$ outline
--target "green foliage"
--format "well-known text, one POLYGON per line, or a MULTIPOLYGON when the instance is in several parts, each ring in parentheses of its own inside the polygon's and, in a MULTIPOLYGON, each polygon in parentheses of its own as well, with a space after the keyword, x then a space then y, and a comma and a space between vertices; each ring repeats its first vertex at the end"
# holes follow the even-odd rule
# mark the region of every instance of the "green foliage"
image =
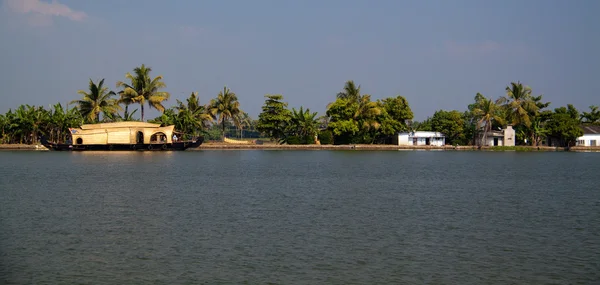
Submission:
POLYGON ((512 151, 523 152, 540 151, 536 148, 531 147, 515 146, 493 146, 489 148, 489 150, 494 151, 512 151))
POLYGON ((109 91, 107 87, 104 86, 104 79, 100 80, 98 84, 94 83, 90 78, 89 83, 89 93, 79 89, 78 93, 82 95, 83 98, 79 100, 75 100, 70 103, 78 104, 80 113, 87 123, 95 123, 100 122, 100 113, 102 113, 108 118, 121 109, 116 99, 111 99, 111 97, 116 95, 113 91, 109 91))
POLYGON ((318 137, 319 140, 322 145, 328 145, 333 144, 333 135, 331 131, 329 130, 323 130, 319 132, 318 137))
POLYGON ((549 135, 557 139, 560 146, 570 146, 574 145, 577 138, 583 135, 583 131, 580 127, 579 117, 579 113, 576 108, 569 104, 567 108, 564 107, 556 108, 554 114, 552 114, 546 125, 547 130, 549 135))
POLYGON ((218 117, 217 122, 222 125, 223 139, 225 138, 225 126, 227 122, 232 121, 236 126, 240 127, 240 115, 244 112, 240 109, 240 105, 237 97, 235 93, 231 92, 229 88, 224 87, 222 91, 217 95, 217 98, 211 100, 209 109, 209 113, 214 117, 218 117))
POLYGON ((175 129, 191 137, 198 136, 205 133, 206 130, 210 127, 213 117, 209 110, 210 106, 208 105, 201 105, 198 97, 197 92, 192 92, 185 102, 177 100, 177 107, 166 109, 160 116, 148 121, 151 122, 161 124, 161 126, 175 125, 175 129))
POLYGON ((289 145, 301 145, 314 144, 314 137, 309 136, 291 135, 286 137, 281 141, 289 145))
POLYGON ((133 74, 128 72, 125 76, 130 82, 130 83, 119 81, 116 84, 117 88, 123 88, 123 90, 119 92, 120 98, 119 103, 124 103, 127 109, 130 104, 139 103, 141 107, 141 121, 144 121, 144 105, 147 101, 149 108, 154 108, 161 112, 164 112, 165 108, 162 103, 170 98, 170 94, 167 92, 159 90, 166 88, 166 84, 162 81, 164 77, 160 76, 151 79, 150 72, 153 70, 143 64, 139 67, 134 68, 133 74))
POLYGON ((40 106, 21 105, 15 110, 10 109, 6 114, 0 116, 0 143, 7 143, 12 144, 17 143, 34 144, 38 142, 38 137, 42 135, 46 136, 50 141, 59 142, 65 142, 70 135, 69 128, 79 127, 83 123, 84 119, 78 109, 74 108, 68 110, 64 110, 61 104, 56 104, 48 110, 40 106))
POLYGON ((287 108, 287 103, 283 102, 283 96, 279 94, 275 95, 265 95, 266 99, 262 108, 262 112, 259 114, 256 129, 274 141, 279 141, 280 139, 285 137, 285 132, 288 125, 292 118, 292 113, 287 108))
POLYGON ((328 128, 333 132, 335 144, 362 143, 373 143, 381 134, 382 121, 385 123, 384 130, 391 134, 395 128, 401 128, 401 126, 390 121, 390 114, 386 113, 383 107, 384 103, 371 101, 371 95, 360 95, 360 86, 356 87, 353 81, 348 81, 345 85, 343 92, 338 93, 336 101, 330 104, 327 109, 327 115, 329 118, 328 128))
POLYGON ((467 142, 464 135, 464 130, 465 124, 463 114, 456 110, 450 111, 446 111, 440 110, 436 111, 431 119, 431 126, 433 131, 439 132, 443 133, 446 137, 446 144, 454 145, 459 144, 466 144, 467 142))
POLYGON ((584 123, 589 124, 596 124, 600 125, 600 111, 598 106, 593 105, 588 108, 590 108, 590 112, 583 112, 581 115, 581 119, 584 123))

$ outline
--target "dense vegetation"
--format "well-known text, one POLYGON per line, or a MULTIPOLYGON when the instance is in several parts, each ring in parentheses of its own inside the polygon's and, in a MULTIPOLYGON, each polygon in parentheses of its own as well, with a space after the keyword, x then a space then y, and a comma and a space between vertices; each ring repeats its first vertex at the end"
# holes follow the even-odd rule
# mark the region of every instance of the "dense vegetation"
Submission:
POLYGON ((534 96, 531 88, 518 82, 505 87, 506 95, 495 100, 478 93, 466 111, 450 110, 439 110, 422 122, 413 121, 413 113, 407 100, 401 96, 372 100, 370 94, 361 94, 360 86, 351 81, 347 81, 343 89, 327 107, 326 115, 322 116, 303 107, 289 109, 281 94, 267 96, 258 119, 254 120, 242 110, 236 94, 226 87, 206 104, 201 104, 198 93, 192 92, 185 102, 177 100, 175 106, 166 109, 164 103, 170 99, 170 94, 163 90, 167 88, 162 76, 151 77, 151 67, 142 65, 125 74, 126 81, 116 82, 117 92, 109 90, 103 79, 97 82, 89 81, 87 90, 78 90, 80 98, 72 101, 64 108, 60 103, 47 108, 39 106, 22 105, 0 116, 0 143, 15 143, 36 144, 40 135, 45 135, 52 141, 65 142, 69 136, 69 129, 85 123, 135 121, 134 115, 138 110, 130 110, 138 103, 140 108, 140 120, 145 121, 145 106, 161 111, 161 115, 147 121, 167 125, 174 125, 177 130, 186 133, 188 137, 203 135, 208 140, 219 140, 225 137, 246 138, 264 137, 278 143, 297 144, 373 144, 390 144, 394 136, 403 131, 437 131, 446 134, 448 145, 476 145, 489 131, 504 128, 510 124, 515 128, 519 145, 539 145, 548 140, 563 146, 572 145, 577 137, 582 135, 581 124, 600 124, 600 109, 596 106, 590 106, 590 111, 581 113, 572 105, 549 110, 550 102, 543 102, 541 95, 534 96))

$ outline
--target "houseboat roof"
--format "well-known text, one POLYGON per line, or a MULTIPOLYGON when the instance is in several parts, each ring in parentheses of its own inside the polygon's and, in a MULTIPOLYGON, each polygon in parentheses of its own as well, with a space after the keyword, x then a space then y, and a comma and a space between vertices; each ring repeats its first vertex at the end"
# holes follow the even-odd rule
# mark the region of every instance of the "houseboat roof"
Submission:
POLYGON ((584 135, 600 135, 600 126, 596 125, 582 125, 581 127, 584 133, 584 135))
POLYGON ((86 130, 102 129, 119 128, 159 128, 160 124, 149 123, 145 122, 129 121, 124 122, 103 123, 95 124, 85 124, 81 125, 81 129, 86 130))

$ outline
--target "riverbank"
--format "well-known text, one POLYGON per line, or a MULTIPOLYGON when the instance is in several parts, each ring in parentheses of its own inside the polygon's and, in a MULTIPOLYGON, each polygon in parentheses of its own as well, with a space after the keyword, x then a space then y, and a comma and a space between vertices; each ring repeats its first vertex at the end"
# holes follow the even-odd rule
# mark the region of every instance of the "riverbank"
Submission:
MULTIPOLYGON (((452 146, 448 145, 444 146, 409 146, 387 145, 366 145, 362 144, 350 145, 288 145, 266 144, 260 145, 238 144, 212 143, 205 143, 193 151, 204 150, 342 150, 377 151, 397 151, 401 150, 430 151, 511 151, 564 151, 567 149, 560 147, 549 147, 543 146, 537 147, 527 146, 505 147, 483 147, 479 148, 476 146, 452 146)), ((594 151, 600 151, 600 147, 596 147, 594 151)), ((577 150, 572 147, 571 150, 577 150)))
MULTIPOLYGON (((531 146, 526 146, 504 147, 500 146, 494 147, 483 147, 479 148, 475 146, 409 146, 387 145, 364 145, 360 144, 354 145, 289 145, 267 144, 233 144, 214 142, 208 142, 195 149, 188 149, 188 151, 215 150, 345 150, 368 151, 400 151, 404 150, 423 151, 502 151, 533 152, 542 151, 546 152, 559 151, 592 152, 600 152, 600 146, 594 147, 583 147, 579 146, 570 148, 541 146, 537 147, 531 146)), ((42 151, 47 151, 48 149, 41 145, 13 144, 0 144, 0 150, 19 150, 42 151)))
POLYGON ((0 150, 35 150, 48 151, 48 149, 42 145, 38 145, 20 144, 0 144, 0 150))

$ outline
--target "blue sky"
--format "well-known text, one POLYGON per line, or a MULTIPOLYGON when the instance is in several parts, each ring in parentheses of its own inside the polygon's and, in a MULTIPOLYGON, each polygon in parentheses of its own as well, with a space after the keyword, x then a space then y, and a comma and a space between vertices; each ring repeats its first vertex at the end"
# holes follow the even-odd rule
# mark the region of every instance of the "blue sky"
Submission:
MULTIPOLYGON (((256 0, 251 1, 121 0, 88 1, 72 0, 2 0, 0 13, 0 113, 21 104, 48 105, 78 99, 77 90, 86 89, 88 80, 105 78, 108 85, 114 90, 116 80, 124 80, 124 74, 143 63, 153 68, 153 75, 163 75, 172 97, 167 106, 175 105, 175 99, 183 100, 193 91, 199 92, 202 103, 206 103, 226 85, 238 95, 242 108, 254 118, 258 115, 266 94, 283 94, 290 107, 303 106, 322 113, 348 79, 362 85, 362 91, 376 99, 400 95, 407 98, 418 121, 430 116, 437 110, 465 110, 478 91, 492 99, 504 95, 504 88, 512 81, 520 81, 532 87, 535 95, 541 94, 556 107, 572 103, 581 110, 587 110, 589 105, 600 105, 600 86, 596 81, 600 73, 600 19, 596 14, 600 9, 600 1, 509 0, 495 1, 427 0, 423 1, 383 0, 370 1, 256 0)), ((154 110, 148 117, 157 116, 154 110)))

